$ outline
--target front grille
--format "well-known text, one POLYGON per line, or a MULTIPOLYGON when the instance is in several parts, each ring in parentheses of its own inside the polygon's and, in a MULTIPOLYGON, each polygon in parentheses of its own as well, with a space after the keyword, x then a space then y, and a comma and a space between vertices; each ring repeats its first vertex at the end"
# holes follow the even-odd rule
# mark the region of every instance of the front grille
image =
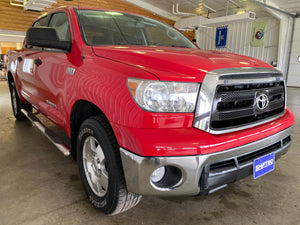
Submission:
POLYGON ((218 69, 213 71, 207 72, 203 80, 198 97, 193 124, 195 128, 214 134, 219 134, 237 131, 268 122, 273 120, 284 114, 285 110, 285 85, 282 73, 273 68, 247 67, 245 68, 230 68, 218 69))
POLYGON ((212 129, 227 129, 263 120, 270 117, 275 116, 281 113, 285 110, 285 90, 283 81, 278 81, 276 82, 248 84, 242 84, 230 85, 222 84, 217 86, 215 96, 213 102, 211 116, 211 121, 210 125, 212 129), (263 108, 260 105, 258 98, 261 93, 268 99, 267 107, 263 108))

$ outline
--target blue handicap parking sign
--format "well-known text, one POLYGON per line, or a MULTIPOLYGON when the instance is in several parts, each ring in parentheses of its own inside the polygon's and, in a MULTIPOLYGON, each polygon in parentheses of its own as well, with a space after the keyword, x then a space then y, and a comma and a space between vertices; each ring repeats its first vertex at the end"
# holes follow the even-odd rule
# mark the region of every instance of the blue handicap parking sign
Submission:
POLYGON ((216 48, 224 48, 226 47, 227 37, 228 26, 224 26, 220 27, 217 27, 216 34, 216 48))

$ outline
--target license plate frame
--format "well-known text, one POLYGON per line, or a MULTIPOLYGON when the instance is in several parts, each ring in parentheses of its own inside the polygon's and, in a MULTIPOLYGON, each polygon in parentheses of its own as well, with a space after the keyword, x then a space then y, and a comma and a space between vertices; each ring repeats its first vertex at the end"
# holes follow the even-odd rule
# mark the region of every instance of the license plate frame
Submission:
POLYGON ((254 159, 253 164, 253 178, 256 179, 257 179, 269 173, 275 169, 275 153, 271 153, 266 155, 265 155, 258 158, 254 159))

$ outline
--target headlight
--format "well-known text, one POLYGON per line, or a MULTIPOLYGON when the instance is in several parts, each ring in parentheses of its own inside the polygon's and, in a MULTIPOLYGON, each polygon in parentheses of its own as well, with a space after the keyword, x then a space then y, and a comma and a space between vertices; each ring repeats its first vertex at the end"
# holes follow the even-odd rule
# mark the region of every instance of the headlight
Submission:
POLYGON ((128 87, 131 94, 135 101, 142 109, 153 112, 194 112, 197 98, 198 92, 200 85, 199 83, 171 82, 159 81, 147 80, 132 78, 128 78, 128 87))

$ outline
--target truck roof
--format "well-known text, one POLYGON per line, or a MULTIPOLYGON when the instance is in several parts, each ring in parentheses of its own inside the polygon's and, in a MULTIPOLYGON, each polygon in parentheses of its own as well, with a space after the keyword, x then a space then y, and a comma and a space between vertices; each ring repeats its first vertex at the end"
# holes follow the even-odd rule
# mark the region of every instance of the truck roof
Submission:
POLYGON ((68 11, 76 9, 82 9, 93 10, 110 11, 123 13, 137 15, 145 17, 148 17, 140 14, 139 14, 125 11, 112 9, 104 8, 91 7, 71 6, 60 6, 60 7, 53 9, 39 16, 38 19, 44 16, 60 10, 64 10, 68 11))

